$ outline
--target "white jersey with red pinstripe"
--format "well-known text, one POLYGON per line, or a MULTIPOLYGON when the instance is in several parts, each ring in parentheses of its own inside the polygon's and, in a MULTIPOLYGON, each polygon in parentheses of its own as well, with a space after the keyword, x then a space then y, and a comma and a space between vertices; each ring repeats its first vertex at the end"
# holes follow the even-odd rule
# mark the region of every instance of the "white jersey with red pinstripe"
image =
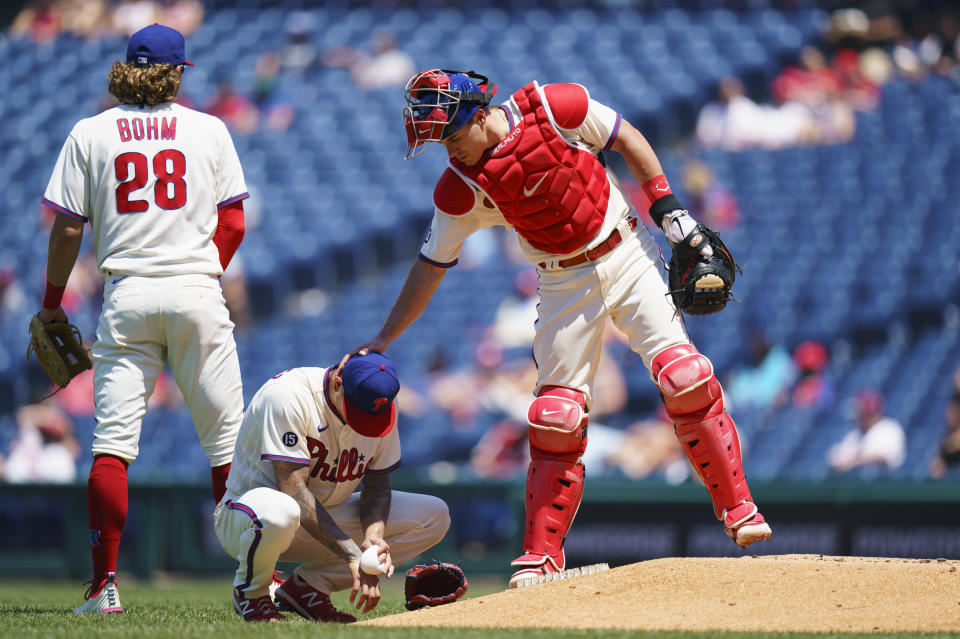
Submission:
MULTIPOLYGON (((429 231, 420 251, 420 258, 438 266, 447 267, 457 264, 463 241, 477 230, 494 226, 511 227, 497 208, 476 185, 469 183, 451 167, 446 170, 438 182, 434 192, 435 214, 429 231)), ((550 84, 540 88, 556 131, 570 144, 596 154, 609 149, 616 138, 621 120, 620 114, 591 98, 584 87, 574 84, 550 84)), ((624 217, 637 214, 626 192, 613 172, 607 167, 606 174, 610 184, 610 193, 603 225, 585 248, 592 248, 606 239, 624 217)), ((559 259, 563 257, 537 250, 519 236, 525 257, 533 264, 559 259)), ((520 110, 512 98, 501 105, 512 132, 522 118, 520 110)))
POLYGON ((332 369, 307 367, 288 370, 267 381, 251 400, 244 417, 237 440, 233 463, 227 483, 227 498, 236 498, 254 488, 265 487, 277 490, 277 485, 271 460, 281 460, 311 466, 309 489, 323 506, 334 506, 343 502, 355 491, 366 474, 389 473, 400 465, 401 451, 396 425, 383 437, 368 437, 360 435, 346 424, 342 405, 337 406, 326 389, 326 380, 332 369))
POLYGON ((231 138, 222 120, 171 102, 151 106, 121 105, 76 123, 65 142, 42 200, 59 212, 91 224, 99 270, 134 275, 222 274, 218 251, 212 240, 218 222, 217 209, 248 197, 241 166, 231 138))

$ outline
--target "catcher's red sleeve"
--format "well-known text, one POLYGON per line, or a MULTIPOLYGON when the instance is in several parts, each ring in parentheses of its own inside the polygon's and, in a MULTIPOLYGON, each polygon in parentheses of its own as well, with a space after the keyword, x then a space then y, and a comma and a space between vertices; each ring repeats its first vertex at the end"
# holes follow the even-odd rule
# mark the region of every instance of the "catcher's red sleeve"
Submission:
POLYGON ((221 266, 225 270, 242 241, 245 231, 243 201, 237 201, 218 210, 218 224, 212 240, 218 249, 221 266))

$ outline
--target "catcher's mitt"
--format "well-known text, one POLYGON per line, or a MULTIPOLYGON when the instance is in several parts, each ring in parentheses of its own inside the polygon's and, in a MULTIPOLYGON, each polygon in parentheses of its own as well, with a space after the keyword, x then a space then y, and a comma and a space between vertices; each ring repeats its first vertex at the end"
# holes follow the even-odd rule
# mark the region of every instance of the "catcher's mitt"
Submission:
POLYGON ((468 585, 467 579, 461 568, 454 564, 436 561, 431 564, 418 564, 407 571, 405 583, 406 609, 414 610, 427 606, 435 606, 453 602, 462 596, 466 592, 468 585))
POLYGON ((36 354, 39 364, 55 384, 62 388, 66 387, 73 378, 83 371, 92 368, 92 362, 83 345, 80 333, 75 325, 64 322, 52 322, 45 325, 37 314, 30 321, 29 330, 31 337, 27 352, 28 360, 32 352, 36 354))
POLYGON ((698 222, 696 229, 687 235, 684 241, 674 246, 669 268, 669 278, 670 292, 677 309, 689 315, 705 315, 721 311, 732 297, 731 291, 735 278, 735 272, 739 269, 728 250, 720 238, 719 234, 698 222), (711 257, 704 257, 700 252, 703 242, 708 242, 714 251, 711 257))

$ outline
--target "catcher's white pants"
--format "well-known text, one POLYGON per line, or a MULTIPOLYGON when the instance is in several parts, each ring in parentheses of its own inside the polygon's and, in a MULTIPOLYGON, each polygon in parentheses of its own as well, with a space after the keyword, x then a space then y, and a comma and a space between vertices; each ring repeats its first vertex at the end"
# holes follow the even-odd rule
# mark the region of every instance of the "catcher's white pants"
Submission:
POLYGON ((597 261, 561 270, 540 269, 538 316, 533 349, 539 375, 535 392, 548 385, 556 385, 584 392, 589 407, 592 397, 591 391, 601 355, 604 326, 608 314, 616 327, 627 335, 632 349, 639 354, 648 370, 655 355, 670 346, 690 342, 681 315, 676 312, 667 284, 667 271, 656 242, 643 227, 639 227, 611 251, 597 261))
POLYGON ((159 375, 168 363, 193 419, 197 435, 213 467, 232 462, 234 444, 242 418, 243 402, 241 377, 231 321, 217 278, 209 275, 129 276, 107 271, 105 275, 104 301, 97 329, 97 340, 93 347, 96 422, 92 454, 111 454, 131 462, 138 456, 142 421, 159 375))
MULTIPOLYGON (((300 509, 293 498, 279 491, 265 487, 257 487, 237 497, 228 493, 217 506, 214 516, 215 532, 222 546, 239 563, 233 584, 249 599, 267 594, 277 561, 302 562, 296 569, 298 575, 317 590, 327 593, 351 588, 353 583, 348 564, 300 526, 300 509)), ((390 547, 393 564, 397 566, 429 549, 441 541, 450 526, 449 508, 441 499, 427 495, 392 491, 390 511, 384 538, 390 547)), ((339 527, 359 545, 364 538, 358 508, 360 496, 358 491, 340 504, 325 508, 339 527)))

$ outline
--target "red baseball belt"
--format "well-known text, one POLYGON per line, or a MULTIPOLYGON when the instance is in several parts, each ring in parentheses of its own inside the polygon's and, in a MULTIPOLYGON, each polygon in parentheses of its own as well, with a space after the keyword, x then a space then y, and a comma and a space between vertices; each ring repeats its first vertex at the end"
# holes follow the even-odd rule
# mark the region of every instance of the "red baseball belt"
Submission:
MULTIPOLYGON (((615 228, 605 240, 595 247, 569 258, 550 263, 552 265, 559 268, 566 268, 574 266, 590 261, 594 261, 607 254, 621 242, 628 231, 621 232, 619 225, 615 228)), ((628 220, 629 231, 635 229, 637 222, 637 218, 631 216, 628 220)), ((538 266, 544 269, 548 267, 548 262, 541 262, 538 266)))

